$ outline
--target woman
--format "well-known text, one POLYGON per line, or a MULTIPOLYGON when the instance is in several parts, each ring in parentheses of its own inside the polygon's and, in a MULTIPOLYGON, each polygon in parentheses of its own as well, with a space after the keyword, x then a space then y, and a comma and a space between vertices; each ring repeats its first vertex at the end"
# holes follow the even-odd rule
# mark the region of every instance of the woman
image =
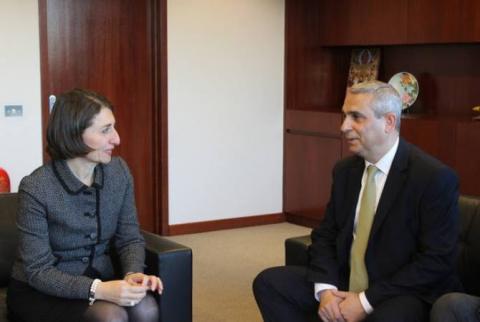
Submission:
POLYGON ((144 259, 144 241, 139 231, 134 199, 133 180, 126 164, 121 158, 111 156, 114 148, 120 144, 111 105, 105 98, 93 92, 76 89, 59 96, 51 113, 47 131, 47 149, 52 161, 39 168, 21 181, 19 188, 20 201, 17 222, 20 233, 18 255, 13 267, 12 277, 7 296, 7 306, 12 317, 26 322, 71 321, 159 321, 159 309, 152 292, 162 293, 163 287, 159 277, 143 275, 144 259), (118 261, 112 261, 110 251, 118 256, 118 261), (118 269, 114 270, 114 262, 118 262, 118 269))

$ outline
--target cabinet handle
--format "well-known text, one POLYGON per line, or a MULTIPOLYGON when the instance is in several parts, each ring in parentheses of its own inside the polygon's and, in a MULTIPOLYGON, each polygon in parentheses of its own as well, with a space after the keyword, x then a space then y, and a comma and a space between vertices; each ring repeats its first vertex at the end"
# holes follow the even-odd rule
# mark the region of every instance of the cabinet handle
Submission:
POLYGON ((293 135, 312 136, 328 138, 337 139, 341 139, 342 135, 340 134, 336 134, 323 132, 317 131, 302 130, 292 129, 286 129, 286 133, 293 135))

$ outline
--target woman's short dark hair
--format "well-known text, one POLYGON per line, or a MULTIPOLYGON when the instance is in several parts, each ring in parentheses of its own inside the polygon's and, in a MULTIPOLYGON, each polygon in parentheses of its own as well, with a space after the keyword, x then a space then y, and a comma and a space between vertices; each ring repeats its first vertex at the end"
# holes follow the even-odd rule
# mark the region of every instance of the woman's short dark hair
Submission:
POLYGON ((53 160, 66 159, 87 155, 92 150, 84 143, 82 135, 85 129, 91 126, 93 119, 101 110, 104 106, 112 110, 112 104, 104 97, 92 91, 81 89, 74 89, 58 96, 51 112, 47 128, 47 152, 53 160))

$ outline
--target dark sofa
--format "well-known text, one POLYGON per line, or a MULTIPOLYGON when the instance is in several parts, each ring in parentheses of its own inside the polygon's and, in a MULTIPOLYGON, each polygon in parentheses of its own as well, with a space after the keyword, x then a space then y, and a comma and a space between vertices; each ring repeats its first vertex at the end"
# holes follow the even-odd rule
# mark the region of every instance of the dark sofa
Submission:
MULTIPOLYGON (((162 322, 192 322, 192 252, 190 248, 184 246, 148 232, 142 231, 146 241, 146 272, 160 276, 164 284, 165 291, 159 299, 162 322)), ((0 322, 8 321, 5 301, 10 272, 16 252, 17 232, 15 220, 18 198, 16 193, 0 193, 0 322)))
MULTIPOLYGON (((459 243, 458 272, 466 292, 480 297, 480 277, 479 279, 480 268, 480 198, 471 196, 460 196, 459 201, 460 222, 459 243)), ((285 241, 285 251, 286 265, 308 265, 308 247, 311 243, 310 235, 296 237, 290 238, 285 241)))

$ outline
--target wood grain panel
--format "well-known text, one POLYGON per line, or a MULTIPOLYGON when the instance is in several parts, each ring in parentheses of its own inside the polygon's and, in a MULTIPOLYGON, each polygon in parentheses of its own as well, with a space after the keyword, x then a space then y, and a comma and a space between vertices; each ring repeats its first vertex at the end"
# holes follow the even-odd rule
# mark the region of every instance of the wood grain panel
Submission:
POLYGON ((456 168, 455 150, 456 140, 456 125, 457 123, 455 119, 419 118, 411 118, 405 117, 402 119, 401 130, 401 136, 411 143, 419 147, 424 151, 435 157, 451 167, 456 168))
POLYGON ((169 212, 168 167, 168 86, 167 27, 167 0, 150 0, 152 11, 151 21, 152 33, 152 46, 151 50, 153 65, 153 76, 152 80, 153 84, 153 148, 151 153, 153 164, 153 185, 152 189, 154 202, 152 212, 155 219, 155 232, 164 235, 169 235, 169 212))
POLYGON ((287 110, 285 114, 285 128, 289 131, 293 131, 316 134, 322 136, 326 136, 335 138, 339 138, 341 135, 340 129, 341 121, 341 114, 337 112, 321 112, 307 111, 287 110))
POLYGON ((211 231, 226 229, 232 229, 253 226, 271 224, 280 223, 285 221, 285 217, 283 213, 279 213, 273 214, 251 216, 234 218, 218 220, 198 222, 183 224, 170 225, 170 235, 177 235, 197 233, 211 231))
MULTIPOLYGON (((295 224, 307 227, 314 228, 318 227, 321 222, 322 222, 323 218, 324 217, 316 218, 305 217, 303 216, 290 213, 286 213, 285 215, 286 221, 295 224)), ((320 213, 324 213, 325 208, 324 207, 320 209, 320 213)))
POLYGON ((337 0, 333 1, 318 1, 319 5, 318 14, 320 18, 320 23, 319 38, 323 46, 353 45, 365 45, 398 44, 405 43, 407 34, 407 5, 406 1, 391 0, 366 0, 362 1, 352 0, 337 0))
POLYGON ((76 87, 91 89, 104 95, 113 103, 117 126, 121 139, 121 144, 115 152, 126 160, 134 177, 137 206, 141 227, 147 230, 157 232, 161 229, 159 220, 161 207, 157 201, 162 194, 160 185, 161 167, 158 154, 163 151, 156 137, 161 132, 159 125, 163 117, 160 110, 161 101, 156 93, 165 84, 160 84, 161 69, 158 64, 167 62, 157 60, 161 28, 157 29, 162 0, 106 0, 102 1, 90 0, 39 0, 40 16, 43 124, 45 129, 48 116, 48 95, 57 94, 76 87))
POLYGON ((443 43, 478 42, 480 39, 480 2, 477 0, 460 0, 456 1, 446 0, 408 0, 408 14, 407 33, 408 43, 443 43))
POLYGON ((349 65, 345 63, 350 58, 350 49, 340 48, 332 48, 328 49, 321 47, 318 35, 320 29, 319 12, 319 1, 315 0, 286 0, 285 61, 285 105, 287 109, 304 110, 320 110, 338 106, 344 98, 349 65))
POLYGON ((285 161, 284 165, 285 169, 284 180, 284 212, 318 220, 323 217, 323 210, 330 196, 331 176, 331 172, 335 163, 340 159, 341 151, 341 142, 340 138, 335 138, 303 135, 287 134, 285 136, 285 161))
POLYGON ((428 45, 394 46, 383 47, 382 56, 382 73, 380 79, 387 81, 395 74, 402 71, 407 71, 415 75, 419 83, 420 90, 417 100, 409 110, 409 113, 420 113, 432 115, 455 116, 472 116, 472 107, 480 103, 480 92, 477 87, 480 82, 480 65, 477 60, 480 55, 480 44, 449 44, 447 45, 428 45))
POLYGON ((457 167, 456 169, 460 178, 460 192, 466 194, 471 195, 480 196, 480 186, 479 182, 480 176, 480 150, 479 146, 480 134, 480 122, 473 122, 459 122, 457 128, 457 136, 456 151, 457 167))

